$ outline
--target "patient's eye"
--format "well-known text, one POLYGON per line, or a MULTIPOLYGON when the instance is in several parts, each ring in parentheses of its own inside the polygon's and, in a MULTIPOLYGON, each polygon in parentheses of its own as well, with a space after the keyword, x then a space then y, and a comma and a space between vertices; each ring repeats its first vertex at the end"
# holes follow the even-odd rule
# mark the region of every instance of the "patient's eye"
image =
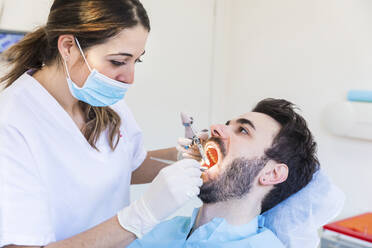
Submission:
POLYGON ((246 128, 242 127, 239 127, 239 133, 248 134, 249 134, 249 132, 246 128))

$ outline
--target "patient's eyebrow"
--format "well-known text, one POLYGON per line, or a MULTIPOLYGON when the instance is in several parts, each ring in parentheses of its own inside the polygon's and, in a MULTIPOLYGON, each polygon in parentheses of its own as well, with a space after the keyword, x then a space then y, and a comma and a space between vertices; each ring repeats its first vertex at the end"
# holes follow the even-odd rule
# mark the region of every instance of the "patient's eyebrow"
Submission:
POLYGON ((230 120, 226 122, 225 125, 228 126, 230 124, 230 120))
POLYGON ((255 131, 256 129, 254 125, 250 120, 244 118, 240 118, 236 120, 237 123, 242 124, 247 124, 251 126, 255 131))

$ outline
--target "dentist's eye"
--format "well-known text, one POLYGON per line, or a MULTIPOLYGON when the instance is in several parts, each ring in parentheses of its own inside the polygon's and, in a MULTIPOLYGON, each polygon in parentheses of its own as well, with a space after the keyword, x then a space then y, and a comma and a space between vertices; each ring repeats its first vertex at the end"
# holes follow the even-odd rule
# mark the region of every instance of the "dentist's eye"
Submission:
POLYGON ((144 61, 140 58, 138 59, 136 59, 135 63, 142 63, 144 61))
POLYGON ((248 134, 249 134, 249 133, 245 128, 241 127, 239 127, 239 133, 248 134))
POLYGON ((125 62, 121 62, 113 60, 110 60, 110 61, 113 65, 118 66, 125 65, 126 63, 125 62))

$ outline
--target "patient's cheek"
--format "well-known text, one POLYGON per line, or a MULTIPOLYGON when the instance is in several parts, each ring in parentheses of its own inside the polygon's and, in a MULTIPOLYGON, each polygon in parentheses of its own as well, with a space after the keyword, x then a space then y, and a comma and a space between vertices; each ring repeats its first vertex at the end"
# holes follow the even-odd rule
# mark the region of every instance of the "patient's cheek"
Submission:
POLYGON ((201 177, 204 183, 209 181, 209 180, 208 176, 206 172, 203 172, 201 177))
POLYGON ((204 183, 208 182, 208 181, 217 179, 217 178, 219 175, 220 170, 218 166, 214 166, 210 168, 206 171, 202 173, 202 178, 204 183))

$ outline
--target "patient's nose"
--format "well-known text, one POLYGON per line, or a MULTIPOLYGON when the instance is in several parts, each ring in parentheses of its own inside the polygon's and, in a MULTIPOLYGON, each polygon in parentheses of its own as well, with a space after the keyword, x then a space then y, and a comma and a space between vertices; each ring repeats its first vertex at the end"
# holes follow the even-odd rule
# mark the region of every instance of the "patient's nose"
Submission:
POLYGON ((218 137, 224 139, 228 138, 229 136, 228 129, 227 131, 226 125, 220 124, 215 124, 217 125, 213 125, 210 127, 211 131, 211 136, 218 137))

